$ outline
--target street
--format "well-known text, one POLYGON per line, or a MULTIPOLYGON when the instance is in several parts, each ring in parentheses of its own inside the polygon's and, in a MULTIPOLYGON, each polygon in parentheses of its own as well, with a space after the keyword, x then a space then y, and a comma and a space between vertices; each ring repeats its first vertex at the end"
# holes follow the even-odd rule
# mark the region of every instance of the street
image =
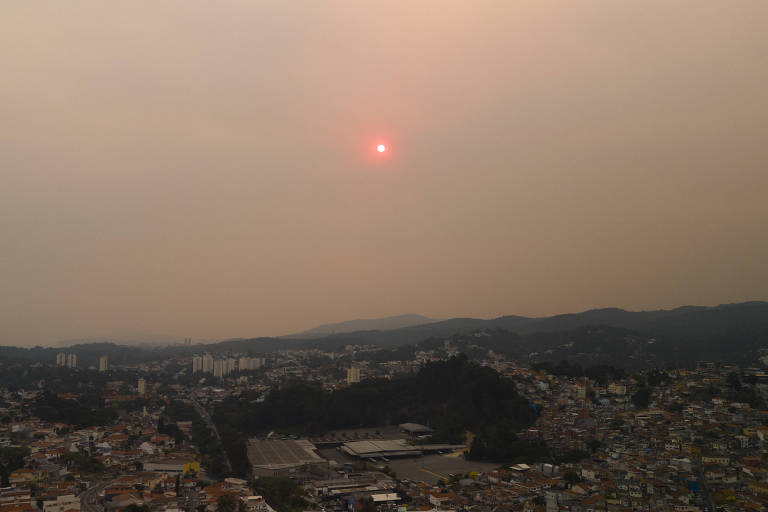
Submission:
POLYGON ((103 508, 98 494, 109 484, 109 481, 104 481, 90 487, 80 494, 80 504, 82 512, 102 512, 103 508), (89 503, 93 497, 94 503, 89 503))

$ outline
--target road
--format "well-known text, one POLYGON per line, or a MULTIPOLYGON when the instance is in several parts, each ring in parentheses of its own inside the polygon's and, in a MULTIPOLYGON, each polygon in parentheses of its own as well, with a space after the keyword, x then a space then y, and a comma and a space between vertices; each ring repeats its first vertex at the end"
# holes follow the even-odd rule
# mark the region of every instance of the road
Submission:
POLYGON ((98 494, 111 482, 107 481, 104 481, 90 487, 80 494, 81 512, 103 512, 102 504, 100 503, 98 494), (96 503, 90 503, 92 497, 96 503))
POLYGON ((221 447, 222 447, 222 451, 225 465, 229 473, 232 474, 232 467, 228 455, 224 449, 217 429, 208 411, 198 402, 195 391, 190 392, 189 397, 198 414, 203 420, 211 431, 221 447))
POLYGON ((189 487, 184 489, 184 495, 182 509, 188 511, 196 511, 198 507, 199 503, 199 493, 197 487, 189 487))

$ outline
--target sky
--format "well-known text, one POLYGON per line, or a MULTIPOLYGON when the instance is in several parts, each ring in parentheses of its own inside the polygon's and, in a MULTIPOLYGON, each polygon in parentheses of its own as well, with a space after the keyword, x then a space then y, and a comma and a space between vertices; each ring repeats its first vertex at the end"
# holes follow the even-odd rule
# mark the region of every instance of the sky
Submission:
POLYGON ((768 30, 768 2, 761 0, 524 1, 434 0, 305 2, 5 0, 0 15, 0 345, 33 345, 86 337, 118 337, 141 333, 209 339, 287 334, 327 322, 410 313, 446 318, 455 316, 546 315, 612 306, 635 310, 768 299, 768 30))

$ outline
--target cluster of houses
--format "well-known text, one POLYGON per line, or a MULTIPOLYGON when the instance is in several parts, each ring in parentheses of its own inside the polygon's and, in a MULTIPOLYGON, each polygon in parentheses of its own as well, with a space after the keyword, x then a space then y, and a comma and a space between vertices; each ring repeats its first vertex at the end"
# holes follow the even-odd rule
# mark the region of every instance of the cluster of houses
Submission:
MULTIPOLYGON (((560 377, 542 372, 520 370, 525 376, 520 385, 521 392, 539 405, 541 413, 536 425, 518 435, 523 438, 546 441, 554 458, 568 459, 569 454, 581 454, 580 460, 561 464, 564 484, 547 493, 548 510, 673 510, 680 511, 761 509, 768 505, 768 465, 765 457, 768 433, 768 409, 729 399, 730 388, 729 378, 739 369, 707 365, 697 370, 671 370, 663 373, 664 383, 653 387, 647 408, 634 406, 631 395, 641 385, 633 378, 602 386, 587 379, 560 377)), ((762 395, 761 384, 756 384, 757 396, 762 395)))
MULTIPOLYGON (((419 511, 538 511, 542 512, 760 510, 768 507, 768 411, 764 405, 768 379, 758 371, 705 363, 695 370, 657 371, 653 383, 640 376, 598 382, 582 377, 566 377, 519 366, 493 353, 483 363, 516 380, 519 391, 539 410, 536 424, 516 434, 519 439, 547 445, 547 455, 536 460, 521 458, 501 467, 448 475, 425 475, 418 479, 397 478, 381 467, 328 466, 329 471, 295 480, 302 486, 309 510, 414 512, 419 511), (642 388, 647 394, 642 404, 635 398, 642 388)), ((272 507, 243 480, 232 478, 217 480, 209 477, 196 447, 158 430, 158 424, 169 422, 161 407, 172 397, 159 395, 155 384, 151 408, 122 410, 120 405, 136 399, 136 394, 121 395, 113 389, 103 391, 104 403, 122 412, 114 425, 85 428, 43 421, 30 414, 39 390, 2 391, 0 446, 6 471, 0 494, 0 512, 119 512, 143 507, 162 512, 217 510, 225 497, 243 512, 273 512, 272 507)), ((367 354, 377 352, 375 347, 350 346, 334 354, 315 350, 285 351, 271 355, 259 372, 207 383, 195 376, 194 395, 198 403, 210 409, 217 401, 246 389, 264 391, 289 376, 319 381, 329 388, 348 385, 350 377, 384 377, 416 371, 422 363, 438 357, 429 351, 416 351, 412 361, 366 361, 367 354)), ((189 384, 174 383, 167 387, 178 399, 190 396, 189 384)), ((176 421, 175 428, 191 439, 192 421, 176 421)), ((60 396, 77 401, 77 392, 60 396)))

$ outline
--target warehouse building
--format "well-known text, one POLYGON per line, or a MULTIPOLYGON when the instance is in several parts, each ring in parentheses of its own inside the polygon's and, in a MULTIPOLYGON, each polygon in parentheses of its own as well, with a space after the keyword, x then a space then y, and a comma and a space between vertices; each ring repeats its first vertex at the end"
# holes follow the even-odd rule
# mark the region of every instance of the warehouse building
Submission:
POLYGON ((307 440, 267 440, 251 439, 248 443, 248 458, 253 470, 253 477, 270 476, 289 476, 298 472, 308 472, 314 467, 328 467, 328 461, 320 456, 315 451, 315 446, 307 440))

